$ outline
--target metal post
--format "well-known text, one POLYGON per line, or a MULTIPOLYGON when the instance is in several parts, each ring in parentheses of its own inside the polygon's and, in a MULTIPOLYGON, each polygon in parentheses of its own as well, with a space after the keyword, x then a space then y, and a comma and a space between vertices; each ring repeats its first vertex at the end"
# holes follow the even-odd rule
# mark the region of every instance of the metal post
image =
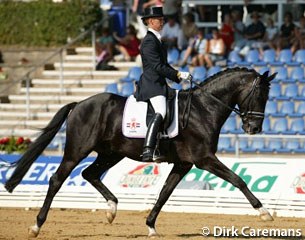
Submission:
POLYGON ((92 37, 92 71, 95 71, 96 63, 96 33, 94 28, 92 31, 92 35, 91 33, 92 37))
POLYGON ((235 156, 238 157, 239 157, 239 143, 240 137, 239 139, 238 135, 235 135, 235 156))
POLYGON ((60 84, 59 83, 60 87, 60 91, 62 95, 64 91, 64 76, 63 72, 64 68, 63 63, 63 52, 61 49, 60 54, 60 72, 59 76, 60 84))
POLYGON ((28 121, 30 118, 30 79, 28 75, 26 77, 26 117, 28 121))

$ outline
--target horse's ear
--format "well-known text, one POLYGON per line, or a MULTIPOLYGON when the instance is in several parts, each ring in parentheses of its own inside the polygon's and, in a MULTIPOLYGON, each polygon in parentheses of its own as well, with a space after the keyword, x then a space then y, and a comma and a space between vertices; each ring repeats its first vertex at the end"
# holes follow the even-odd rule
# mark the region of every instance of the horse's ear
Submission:
POLYGON ((269 71, 265 71, 262 75, 262 79, 267 79, 269 74, 269 71))
POLYGON ((277 72, 271 75, 272 76, 267 77, 267 80, 270 82, 276 77, 277 73, 277 72))

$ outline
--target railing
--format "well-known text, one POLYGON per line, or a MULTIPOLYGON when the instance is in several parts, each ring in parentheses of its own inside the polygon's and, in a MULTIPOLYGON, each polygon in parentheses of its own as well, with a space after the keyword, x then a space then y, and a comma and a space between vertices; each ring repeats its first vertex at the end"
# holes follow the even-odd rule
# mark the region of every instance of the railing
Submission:
POLYGON ((28 71, 20 78, 11 82, 2 92, 6 92, 15 85, 24 81, 26 82, 26 116, 28 120, 30 117, 30 84, 31 76, 37 69, 42 67, 52 59, 58 55, 60 60, 59 73, 59 89, 60 93, 64 93, 64 76, 63 72, 64 70, 63 61, 64 61, 63 57, 64 51, 74 44, 78 42, 86 37, 91 33, 92 55, 92 70, 95 70, 96 48, 95 49, 96 37, 96 29, 101 26, 113 16, 107 16, 100 21, 92 25, 89 29, 85 31, 80 34, 75 38, 62 47, 57 50, 38 64, 34 66, 28 71))

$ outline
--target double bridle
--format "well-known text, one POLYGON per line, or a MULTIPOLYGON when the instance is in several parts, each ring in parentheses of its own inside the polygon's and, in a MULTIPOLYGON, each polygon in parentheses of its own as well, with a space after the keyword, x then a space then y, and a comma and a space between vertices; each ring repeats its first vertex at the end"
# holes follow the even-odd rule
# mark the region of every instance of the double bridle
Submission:
MULTIPOLYGON (((208 94, 211 98, 218 102, 219 104, 232 111, 239 115, 243 121, 247 121, 250 118, 264 118, 264 113, 262 112, 258 112, 249 110, 250 104, 251 101, 248 101, 248 104, 246 110, 242 112, 237 108, 236 107, 232 107, 224 103, 218 98, 211 93, 207 92, 204 92, 204 94, 208 94)), ((194 82, 193 83, 193 78, 191 75, 189 93, 188 95, 186 107, 185 107, 183 115, 183 122, 182 126, 183 130, 186 127, 188 119, 190 112, 191 101, 192 93, 192 86, 193 84, 202 90, 202 86, 199 86, 201 85, 194 82), (185 118, 185 114, 187 114, 187 117, 186 122, 184 122, 185 118)), ((247 95, 243 100, 240 105, 243 105, 246 101, 247 99, 252 97, 255 92, 257 88, 260 77, 258 75, 254 80, 250 91, 247 95)))

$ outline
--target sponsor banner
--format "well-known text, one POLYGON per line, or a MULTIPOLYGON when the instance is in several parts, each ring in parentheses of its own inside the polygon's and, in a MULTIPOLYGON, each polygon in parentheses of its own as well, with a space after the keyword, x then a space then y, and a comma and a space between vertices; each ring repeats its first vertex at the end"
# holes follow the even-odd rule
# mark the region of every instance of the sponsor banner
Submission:
MULTIPOLYGON (((305 197, 305 159, 299 158, 276 158, 258 157, 240 158, 220 157, 220 160, 229 168, 244 180, 253 193, 268 193, 272 195, 285 194, 296 195, 305 197)), ((138 162, 125 158, 102 176, 103 182, 111 191, 118 192, 126 192, 126 190, 146 191, 150 193, 159 193, 173 165, 165 163, 159 164, 138 162)), ((206 171, 193 167, 186 175, 179 184, 178 188, 198 189, 202 186, 202 189, 222 190, 232 192, 240 191, 227 182, 206 171), (193 188, 192 185, 197 185, 193 188)), ((50 177, 55 173, 63 157, 40 156, 33 164, 24 177, 20 185, 48 185, 50 177)), ((83 179, 81 172, 94 161, 95 157, 90 157, 83 160, 72 172, 63 185, 65 187, 78 187, 86 191, 95 191, 87 181, 83 179)), ((0 182, 4 183, 12 173, 14 169, 9 169, 5 167, 0 167, 0 182)), ((16 161, 21 155, 0 155, 0 158, 10 162, 16 161)))
MULTIPOLYGON (((50 177, 54 174, 60 164, 62 157, 48 156, 41 156, 35 161, 26 174, 23 179, 20 185, 48 185, 50 177)), ((81 175, 81 172, 91 164, 95 158, 91 157, 88 157, 81 162, 72 172, 63 185, 64 186, 73 186, 84 187, 90 185, 81 175)), ((0 167, 0 182, 3 183, 10 177, 14 170, 14 168, 0 167)), ((19 159, 21 155, 0 155, 0 159, 11 163, 19 159)))
MULTIPOLYGON (((272 195, 285 194, 304 194, 305 190, 305 159, 253 157, 245 158, 240 158, 220 157, 221 161, 236 174, 242 178, 253 193, 268 193, 272 195)), ((116 191, 127 189, 140 189, 159 192, 161 189, 173 165, 164 163, 163 164, 141 163, 130 160, 126 158, 108 172, 103 180, 105 184, 116 191)), ((227 182, 206 171, 193 167, 180 183, 178 188, 183 189, 183 188, 198 189, 198 186, 202 186, 202 189, 207 189, 227 191, 232 192, 240 191, 227 182), (197 185, 193 188, 191 185, 197 185)))
POLYGON ((172 167, 172 164, 163 163, 159 164, 149 163, 144 163, 138 162, 125 158, 119 163, 114 167, 108 171, 103 181, 104 184, 111 189, 116 192, 120 191, 120 189, 124 192, 129 189, 140 189, 144 191, 146 190, 151 193, 158 193, 165 181, 172 167))

